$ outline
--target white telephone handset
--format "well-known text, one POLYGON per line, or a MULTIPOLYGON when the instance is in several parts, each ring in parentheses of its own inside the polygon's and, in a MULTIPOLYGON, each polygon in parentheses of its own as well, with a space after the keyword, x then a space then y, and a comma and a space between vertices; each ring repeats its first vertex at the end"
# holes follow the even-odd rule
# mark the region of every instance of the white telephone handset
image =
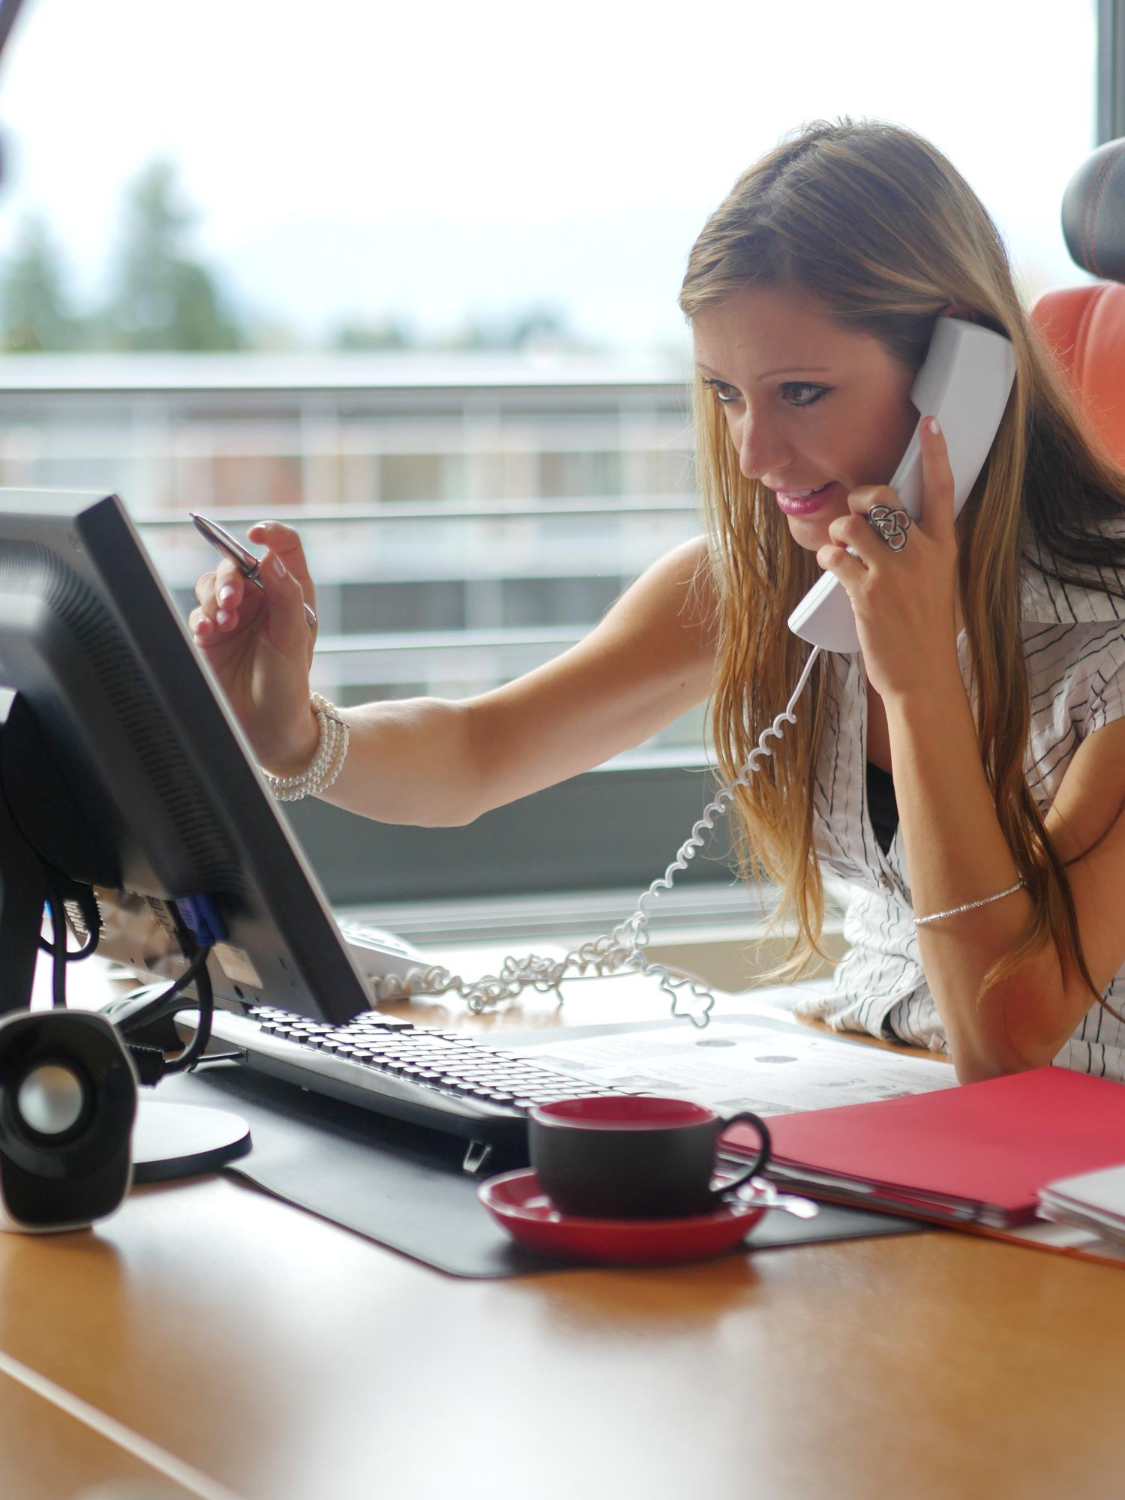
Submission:
MULTIPOLYGON (((942 316, 937 320, 926 359, 912 387, 911 400, 921 415, 936 415, 945 436, 955 485, 954 514, 959 513, 975 483, 994 440, 1016 373, 1013 347, 1005 337, 979 325, 942 316)), ((835 575, 826 573, 793 611, 787 624, 803 640, 835 652, 855 652, 861 648, 849 597, 835 575)), ((922 477, 920 445, 917 428, 890 483, 911 519, 920 520, 922 512, 922 477)))

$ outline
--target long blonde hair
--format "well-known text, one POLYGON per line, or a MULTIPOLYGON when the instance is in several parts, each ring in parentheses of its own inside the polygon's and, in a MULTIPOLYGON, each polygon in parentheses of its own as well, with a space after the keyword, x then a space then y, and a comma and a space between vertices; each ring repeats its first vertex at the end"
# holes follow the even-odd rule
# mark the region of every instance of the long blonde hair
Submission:
MULTIPOLYGON (((847 120, 810 124, 748 170, 706 224, 691 253, 679 303, 687 317, 745 287, 783 288, 811 294, 841 327, 874 336, 911 370, 921 366, 936 317, 952 303, 1012 340, 1017 368, 1014 390, 989 458, 958 522, 961 603, 970 650, 980 752, 1000 824, 1035 908, 1024 942, 986 976, 982 991, 1053 939, 1066 972, 1073 966, 1096 996, 1082 953, 1070 884, 1023 774, 1031 704, 1020 631, 1020 592, 1026 552, 1037 544, 1052 558, 1052 576, 1125 597, 1111 569, 1125 566, 1125 545, 1096 534, 1099 523, 1125 515, 1125 476, 1091 445, 1055 365, 1027 324, 998 229, 966 182, 936 148, 905 128, 847 120)), ((696 376, 694 395, 698 476, 711 544, 711 582, 718 600, 718 663, 712 698, 712 729, 719 769, 727 780, 735 778, 762 731, 785 705, 810 649, 787 629, 788 614, 821 574, 813 555, 795 545, 769 491, 744 477, 715 397, 696 376)), ((771 923, 789 918, 796 934, 777 975, 800 977, 820 950, 825 894, 813 845, 813 788, 818 751, 833 709, 827 666, 823 657, 815 667, 805 708, 759 774, 738 791, 734 846, 747 879, 772 878, 781 894, 771 923)))

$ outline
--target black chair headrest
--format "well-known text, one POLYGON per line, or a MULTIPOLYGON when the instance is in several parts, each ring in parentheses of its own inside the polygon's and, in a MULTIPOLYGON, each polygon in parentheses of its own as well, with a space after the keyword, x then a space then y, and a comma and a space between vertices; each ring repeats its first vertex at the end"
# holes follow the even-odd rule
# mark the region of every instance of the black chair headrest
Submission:
POLYGON ((1101 279, 1125 282, 1125 137, 1104 144, 1092 153, 1073 176, 1064 195, 1062 209, 1063 230, 1069 252, 1077 264, 1101 279))

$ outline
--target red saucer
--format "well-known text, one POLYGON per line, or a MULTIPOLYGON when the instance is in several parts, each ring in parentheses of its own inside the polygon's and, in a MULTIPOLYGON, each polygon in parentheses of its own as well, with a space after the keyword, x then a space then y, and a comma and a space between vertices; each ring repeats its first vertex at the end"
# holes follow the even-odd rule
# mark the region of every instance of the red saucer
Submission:
POLYGON ((481 1202, 518 1244, 543 1254, 600 1263, 629 1264, 654 1264, 703 1259, 721 1254, 739 1244, 764 1211, 764 1207, 735 1200, 704 1216, 655 1220, 609 1220, 566 1216, 559 1212, 541 1190, 534 1170, 522 1169, 489 1179, 477 1190, 481 1202))

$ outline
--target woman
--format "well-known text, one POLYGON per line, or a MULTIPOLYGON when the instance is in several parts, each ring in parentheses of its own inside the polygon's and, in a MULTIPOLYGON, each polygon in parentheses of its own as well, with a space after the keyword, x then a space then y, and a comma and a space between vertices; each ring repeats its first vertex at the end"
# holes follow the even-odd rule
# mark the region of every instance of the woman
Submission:
MULTIPOLYGON (((332 755, 330 800, 383 821, 455 824, 602 762, 711 696, 720 770, 731 779, 788 698, 810 650, 785 628, 788 614, 825 568, 838 576, 855 609, 862 653, 820 657, 797 715, 762 772, 737 794, 746 873, 764 869, 783 890, 778 914, 796 918, 793 972, 815 951, 823 914, 822 864, 853 882, 845 933, 853 946, 814 1012, 838 1028, 862 1029, 949 1049, 963 1081, 1056 1061, 1125 1079, 1125 931, 1125 558, 1125 477, 1091 449, 1050 362, 1028 330, 998 233, 970 189, 938 151, 902 128, 845 122, 813 125, 750 169, 706 225, 692 252, 680 300, 695 337, 697 458, 709 532, 657 562, 572 651, 523 678, 463 704, 426 699, 347 710, 351 750, 332 755), (918 419, 908 395, 940 314, 980 320, 1012 341, 1017 369, 1014 391, 982 475, 956 523, 943 435, 923 421, 924 511, 902 551, 893 551, 865 518, 874 505, 898 506, 887 485, 918 419)), ((309 641, 300 603, 313 592, 296 535, 272 523, 250 533, 269 547, 266 593, 253 598, 227 564, 200 581, 193 624, 264 765, 299 789, 327 722, 308 707, 309 641)))

